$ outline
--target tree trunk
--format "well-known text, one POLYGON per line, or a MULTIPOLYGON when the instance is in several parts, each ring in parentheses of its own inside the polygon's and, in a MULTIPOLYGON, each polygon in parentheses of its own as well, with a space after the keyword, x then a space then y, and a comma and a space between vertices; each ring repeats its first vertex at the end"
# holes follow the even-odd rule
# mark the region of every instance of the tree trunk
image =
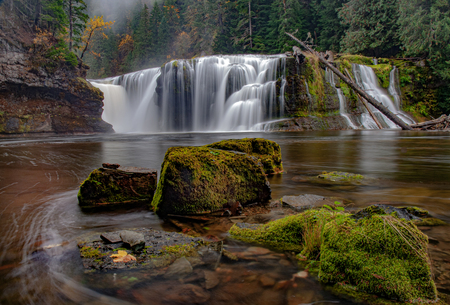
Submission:
POLYGON ((412 130, 412 128, 407 124, 400 119, 387 108, 379 102, 369 95, 356 84, 355 84, 349 79, 345 76, 336 68, 326 60, 319 54, 309 47, 304 43, 291 34, 286 32, 286 34, 296 41, 307 50, 318 57, 321 62, 323 63, 339 77, 349 86, 365 99, 372 105, 385 115, 386 117, 399 126, 404 130, 412 130))
POLYGON ((251 15, 251 1, 249 1, 249 25, 250 41, 250 47, 252 50, 253 45, 252 47, 252 30, 251 15))
POLYGON ((68 4, 69 6, 69 50, 72 51, 73 41, 73 15, 72 0, 69 0, 68 4))

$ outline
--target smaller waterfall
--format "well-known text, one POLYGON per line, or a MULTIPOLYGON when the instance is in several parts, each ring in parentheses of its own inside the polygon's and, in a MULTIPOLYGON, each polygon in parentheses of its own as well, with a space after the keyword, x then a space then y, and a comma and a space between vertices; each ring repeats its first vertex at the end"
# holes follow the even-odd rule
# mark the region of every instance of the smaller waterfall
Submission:
MULTIPOLYGON (((373 69, 367 66, 355 64, 352 64, 353 69, 353 73, 355 77, 357 84, 361 87, 370 95, 396 115, 402 120, 410 125, 413 121, 409 118, 401 113, 398 107, 391 98, 387 91, 379 86, 378 79, 373 70, 373 69)), ((399 128, 396 124, 391 121, 383 114, 373 106, 369 105, 369 106, 382 125, 389 128, 399 128)), ((367 125, 363 123, 363 124, 367 129, 367 125)), ((368 115, 365 117, 369 117, 368 115)))
POLYGON ((104 94, 104 110, 102 119, 113 125, 114 130, 119 133, 132 132, 142 132, 152 130, 158 123, 157 111, 155 103, 155 97, 156 81, 160 74, 160 68, 153 68, 123 75, 118 77, 101 80, 91 80, 91 84, 101 90, 104 94))
POLYGON ((335 88, 337 95, 339 99, 339 103, 340 107, 339 111, 341 116, 345 118, 347 122, 349 127, 353 129, 358 129, 358 128, 353 122, 350 116, 347 111, 346 103, 346 99, 342 92, 342 89, 341 89, 337 87, 336 86, 335 74, 331 71, 329 71, 326 67, 325 76, 327 81, 335 88))
POLYGON ((390 73, 390 81, 388 89, 389 94, 394 97, 394 104, 396 108, 398 111, 397 115, 405 122, 408 124, 414 124, 415 122, 413 118, 412 118, 406 113, 401 110, 402 106, 401 99, 401 93, 398 74, 399 74, 397 67, 393 66, 393 68, 390 73))

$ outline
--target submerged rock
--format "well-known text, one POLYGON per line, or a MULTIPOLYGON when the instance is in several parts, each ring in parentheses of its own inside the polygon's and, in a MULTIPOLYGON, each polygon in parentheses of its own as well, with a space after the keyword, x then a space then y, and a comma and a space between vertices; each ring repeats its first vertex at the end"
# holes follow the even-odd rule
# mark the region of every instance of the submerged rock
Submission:
POLYGON ((168 214, 192 214, 205 213, 220 210, 231 202, 239 202, 242 206, 258 202, 265 203, 271 198, 270 186, 263 169, 263 165, 258 158, 241 152, 219 150, 206 147, 172 147, 166 153, 161 169, 161 176, 151 206, 159 214, 164 216, 168 214))
POLYGON ((315 208, 319 208, 325 205, 334 205, 334 202, 338 200, 338 201, 342 202, 342 199, 326 197, 321 196, 312 194, 302 194, 304 195, 292 196, 283 196, 280 201, 281 201, 283 205, 287 206, 297 211, 303 211, 309 209, 315 208))
POLYGON ((140 204, 145 204, 151 201, 156 188, 157 178, 157 171, 152 169, 129 167, 120 167, 116 169, 108 168, 99 168, 92 171, 87 179, 81 184, 78 195, 79 206, 83 209, 99 209, 119 207, 133 207, 140 204))
POLYGON ((357 182, 363 180, 365 177, 363 175, 351 173, 336 171, 332 171, 334 172, 323 172, 322 174, 318 175, 318 178, 333 182, 357 182))
POLYGON ((281 155, 281 151, 280 147, 277 143, 273 141, 260 138, 246 138, 242 139, 233 139, 225 140, 207 145, 206 147, 223 150, 232 151, 236 151, 245 153, 253 156, 259 159, 263 163, 265 174, 275 174, 283 172, 282 160, 281 155))

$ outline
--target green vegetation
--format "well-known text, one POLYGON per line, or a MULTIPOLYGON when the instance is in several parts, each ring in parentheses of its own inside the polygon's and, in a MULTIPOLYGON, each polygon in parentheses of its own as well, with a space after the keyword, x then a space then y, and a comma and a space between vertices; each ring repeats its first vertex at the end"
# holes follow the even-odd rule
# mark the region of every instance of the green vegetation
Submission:
POLYGON ((404 302, 428 302, 437 300, 437 291, 431 276, 430 261, 427 252, 428 239, 412 222, 397 218, 396 215, 385 215, 378 209, 373 209, 374 213, 358 220, 343 212, 341 205, 337 201, 334 205, 316 210, 310 210, 303 213, 270 222, 264 225, 249 225, 245 226, 236 224, 229 230, 232 237, 249 242, 256 242, 286 250, 299 252, 298 257, 302 260, 307 259, 311 270, 318 270, 320 282, 332 285, 341 292, 357 297, 367 294, 375 295, 404 302))
POLYGON ((99 250, 89 246, 85 246, 80 249, 80 251, 81 257, 86 258, 98 258, 103 256, 103 255, 99 250))
MULTIPOLYGON (((260 138, 245 138, 243 139, 236 139, 225 140, 207 145, 206 147, 222 150, 242 152, 253 156, 259 159, 263 163, 265 174, 273 174, 282 172, 283 170, 280 146, 276 142, 260 138)), ((212 155, 217 155, 220 153, 211 151, 212 155)))
POLYGON ((161 169, 160 179, 151 204, 152 208, 159 213, 164 215, 168 213, 177 214, 193 214, 218 210, 230 201, 239 202, 243 205, 254 202, 264 202, 270 198, 270 190, 266 184, 266 178, 262 165, 258 159, 246 154, 221 150, 217 150, 207 147, 171 147, 166 153, 161 169))

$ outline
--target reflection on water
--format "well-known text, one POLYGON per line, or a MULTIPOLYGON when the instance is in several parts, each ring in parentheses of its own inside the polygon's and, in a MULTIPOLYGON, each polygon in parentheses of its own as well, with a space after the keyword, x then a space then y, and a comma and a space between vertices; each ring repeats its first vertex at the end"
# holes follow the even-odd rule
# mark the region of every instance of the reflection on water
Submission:
MULTIPOLYGON (((395 205, 410 204, 426 208, 439 218, 450 222, 450 136, 445 133, 428 133, 392 131, 346 131, 342 132, 200 134, 134 135, 115 135, 30 139, 3 139, 0 143, 0 277, 1 303, 31 303, 110 304, 130 302, 135 303, 146 303, 163 290, 171 290, 175 296, 183 292, 173 290, 174 282, 150 278, 132 284, 128 278, 145 278, 145 271, 117 274, 114 281, 114 273, 84 274, 76 247, 76 238, 83 234, 133 227, 151 227, 163 230, 163 224, 153 213, 140 209, 130 211, 87 214, 79 210, 76 197, 78 186, 86 178, 90 171, 105 162, 159 169, 166 150, 172 146, 207 144, 227 138, 262 137, 277 141, 282 149, 285 174, 270 177, 274 200, 284 195, 312 194, 343 197, 353 202, 355 206, 364 206, 375 201, 391 201, 395 205), (359 173, 372 178, 368 184, 356 185, 313 184, 309 178, 322 172, 334 170, 359 173)), ((220 268, 226 272, 217 272, 220 282, 211 295, 200 278, 183 284, 184 289, 204 297, 206 303, 229 303, 252 304, 256 303, 285 304, 304 304, 324 300, 346 302, 326 293, 313 278, 296 279, 284 288, 277 290, 276 283, 290 280, 299 269, 291 264, 271 264, 268 257, 242 263, 222 262, 220 268), (275 284, 263 286, 261 278, 269 273, 275 284), (293 299, 300 294, 305 300, 293 299)), ((226 244, 232 251, 245 253, 247 246, 227 240, 226 244)), ((180 299, 160 299, 166 304, 179 303, 180 299)))

